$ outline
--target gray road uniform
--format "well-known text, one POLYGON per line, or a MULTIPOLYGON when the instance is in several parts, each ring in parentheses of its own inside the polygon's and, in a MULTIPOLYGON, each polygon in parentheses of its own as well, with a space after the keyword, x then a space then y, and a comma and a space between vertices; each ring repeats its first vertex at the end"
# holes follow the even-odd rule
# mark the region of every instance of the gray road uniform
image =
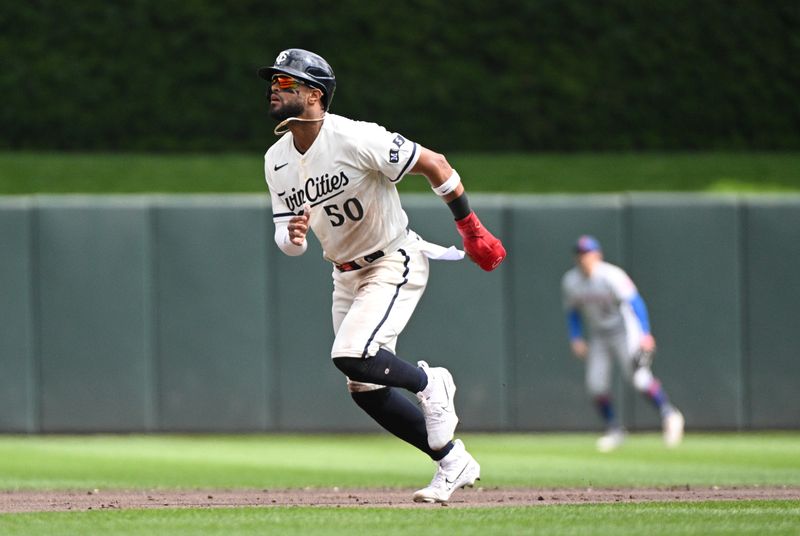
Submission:
POLYGON ((617 359, 626 377, 631 381, 634 370, 634 357, 638 351, 644 331, 641 321, 632 305, 641 299, 634 283, 621 268, 603 261, 596 266, 589 278, 579 268, 574 267, 565 274, 562 280, 562 289, 564 308, 571 317, 570 337, 583 336, 582 331, 585 326, 588 349, 586 368, 586 385, 590 395, 600 395, 608 393, 611 387, 612 359, 617 359), (579 326, 574 325, 575 315, 579 315, 579 326))

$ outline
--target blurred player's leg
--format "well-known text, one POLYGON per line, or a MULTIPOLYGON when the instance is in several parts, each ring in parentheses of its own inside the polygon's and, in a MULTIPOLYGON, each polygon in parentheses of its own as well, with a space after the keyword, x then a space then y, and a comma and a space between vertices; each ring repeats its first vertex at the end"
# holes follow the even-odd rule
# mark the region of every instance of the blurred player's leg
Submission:
POLYGON ((669 447, 675 447, 681 443, 684 431, 684 418, 681 412, 671 404, 660 380, 653 375, 649 367, 638 367, 633 374, 633 383, 636 389, 644 395, 658 411, 662 421, 663 441, 669 447))
POLYGON ((597 449, 601 452, 608 452, 617 448, 623 443, 625 436, 623 428, 617 418, 611 395, 611 382, 612 360, 607 347, 601 342, 593 340, 589 346, 586 362, 586 383, 588 392, 592 395, 595 406, 604 423, 605 433, 597 441, 597 449))
POLYGON ((663 434, 664 441, 667 447, 674 447, 680 444, 683 438, 685 421, 682 413, 673 407, 672 411, 662 420, 663 434))
POLYGON ((659 379, 654 376, 648 362, 641 366, 641 362, 637 358, 640 354, 641 333, 637 327, 628 331, 625 337, 620 336, 612 342, 620 360, 620 364, 625 375, 637 391, 641 393, 653 406, 659 413, 662 423, 663 440, 668 447, 677 446, 683 440, 684 418, 680 411, 671 404, 668 396, 659 379))
POLYGON ((595 398, 595 404, 605 424, 605 434, 598 439, 596 445, 599 452, 608 452, 617 448, 624 442, 625 434, 623 429, 616 417, 610 395, 600 395, 595 398))

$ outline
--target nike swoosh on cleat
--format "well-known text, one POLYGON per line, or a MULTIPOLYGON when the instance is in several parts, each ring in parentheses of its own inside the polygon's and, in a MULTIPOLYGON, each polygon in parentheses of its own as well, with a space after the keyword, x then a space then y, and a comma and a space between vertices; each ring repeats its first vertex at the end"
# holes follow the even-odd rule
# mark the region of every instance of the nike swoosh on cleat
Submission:
MULTIPOLYGON (((446 397, 449 402, 450 399, 450 395, 448 391, 446 382, 443 382, 443 387, 445 391, 446 397)), ((445 411, 452 411, 452 410, 449 403, 447 406, 442 406, 442 410, 445 411)))
POLYGON ((462 469, 457 476, 453 481, 448 480, 450 479, 445 478, 445 481, 447 485, 447 490, 450 491, 453 487, 456 481, 457 481, 467 468, 469 464, 466 464, 462 469))
POLYGON ((274 171, 277 171, 284 167, 288 165, 288 162, 280 165, 274 165, 274 171))

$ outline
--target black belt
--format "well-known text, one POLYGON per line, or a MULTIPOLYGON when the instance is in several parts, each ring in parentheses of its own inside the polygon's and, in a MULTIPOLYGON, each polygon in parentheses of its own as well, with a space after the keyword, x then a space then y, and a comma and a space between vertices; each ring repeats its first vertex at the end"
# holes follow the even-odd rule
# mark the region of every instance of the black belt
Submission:
POLYGON ((351 261, 339 264, 334 263, 336 269, 342 272, 347 272, 357 270, 371 263, 385 255, 382 250, 378 250, 361 258, 351 261))

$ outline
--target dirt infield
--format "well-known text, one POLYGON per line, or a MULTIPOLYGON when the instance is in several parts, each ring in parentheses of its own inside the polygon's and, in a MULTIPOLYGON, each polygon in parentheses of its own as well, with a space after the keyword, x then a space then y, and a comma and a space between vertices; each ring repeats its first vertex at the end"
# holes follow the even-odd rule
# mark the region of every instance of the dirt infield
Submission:
POLYGON ((674 487, 647 489, 508 489, 477 488, 458 491, 447 504, 416 504, 411 501, 412 489, 336 489, 268 490, 162 490, 140 491, 100 490, 70 491, 12 491, 0 492, 0 513, 137 509, 297 506, 406 508, 535 506, 540 505, 672 501, 713 501, 771 499, 785 499, 800 500, 800 488, 779 487, 699 488, 674 487))

